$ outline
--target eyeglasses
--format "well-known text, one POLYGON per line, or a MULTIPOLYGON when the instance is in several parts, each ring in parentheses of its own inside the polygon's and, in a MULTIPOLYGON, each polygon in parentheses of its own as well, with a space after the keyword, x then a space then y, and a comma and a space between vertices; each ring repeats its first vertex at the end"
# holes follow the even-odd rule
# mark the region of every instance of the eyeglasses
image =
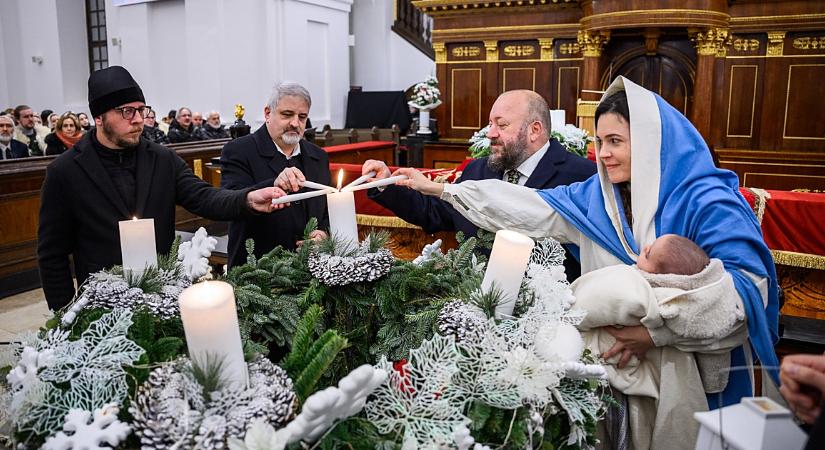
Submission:
POLYGON ((144 119, 151 110, 151 106, 142 106, 140 107, 117 107, 112 109, 120 112, 124 120, 132 120, 134 117, 136 112, 140 114, 144 119))

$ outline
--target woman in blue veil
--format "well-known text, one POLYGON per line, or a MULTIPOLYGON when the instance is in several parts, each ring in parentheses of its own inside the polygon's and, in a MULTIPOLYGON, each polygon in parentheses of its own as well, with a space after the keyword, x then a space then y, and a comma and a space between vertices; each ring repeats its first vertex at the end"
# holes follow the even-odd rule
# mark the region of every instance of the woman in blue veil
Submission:
MULTIPOLYGON (((746 313, 747 341, 731 351, 731 366, 748 364, 755 359, 765 366, 775 367, 779 364, 773 347, 778 339, 778 285, 773 261, 753 212, 738 190, 738 179, 734 173, 716 168, 705 142, 690 122, 659 96, 620 76, 609 87, 597 110, 597 139, 598 173, 584 182, 538 191, 496 180, 467 181, 453 185, 434 183, 410 169, 400 169, 411 178, 401 183, 427 194, 441 196, 480 228, 492 231, 509 228, 535 238, 549 237, 578 246, 583 274, 610 265, 635 263, 640 251, 662 234, 676 234, 692 240, 712 258, 720 259, 733 278, 736 292, 746 313)), ((753 395, 753 375, 746 371, 731 372, 727 386, 722 393, 706 396, 704 406, 711 409, 738 402, 741 397, 753 395)), ((617 353, 631 353, 642 358, 651 345, 668 345, 666 338, 642 327, 626 327, 618 337, 617 353)), ((777 381, 776 371, 769 371, 764 379, 777 381)), ((695 429, 694 424, 683 423, 686 428, 695 429)))

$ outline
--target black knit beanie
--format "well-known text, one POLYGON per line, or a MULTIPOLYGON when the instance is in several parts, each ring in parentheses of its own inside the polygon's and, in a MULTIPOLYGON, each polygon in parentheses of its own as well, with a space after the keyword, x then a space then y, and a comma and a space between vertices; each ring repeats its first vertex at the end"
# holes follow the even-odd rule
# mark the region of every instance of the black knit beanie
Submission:
POLYGON ((145 102, 143 92, 137 83, 126 69, 120 66, 110 66, 110 67, 95 71, 90 76, 88 82, 88 96, 90 112, 93 117, 98 117, 111 109, 127 103, 138 101, 145 102))

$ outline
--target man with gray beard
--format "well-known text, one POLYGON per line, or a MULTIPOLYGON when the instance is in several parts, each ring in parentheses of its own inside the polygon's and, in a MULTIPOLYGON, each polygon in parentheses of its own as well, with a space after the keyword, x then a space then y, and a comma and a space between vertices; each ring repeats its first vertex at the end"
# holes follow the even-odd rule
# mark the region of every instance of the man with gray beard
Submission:
MULTIPOLYGON (((328 156, 324 150, 303 139, 311 102, 310 94, 304 87, 296 83, 280 82, 275 85, 268 102, 264 108, 265 124, 253 133, 231 141, 223 147, 221 155, 221 186, 228 189, 242 189, 275 185, 288 192, 301 191, 300 181, 309 180, 329 186, 331 180, 328 156)), ((255 254, 259 257, 279 245, 288 250, 295 249, 303 238, 303 231, 309 219, 315 217, 320 227, 309 238, 318 239, 325 237, 329 222, 325 195, 293 202, 288 207, 268 215, 262 215, 234 221, 230 224, 228 248, 228 263, 230 267, 245 263, 247 256, 245 241, 252 238, 255 243, 255 254)))
MULTIPOLYGON (((491 142, 491 153, 489 157, 477 159, 468 164, 457 182, 468 180, 499 179, 537 189, 549 188, 585 180, 596 173, 596 164, 566 151, 559 142, 549 137, 550 129, 549 108, 547 102, 537 93, 527 90, 516 90, 503 93, 496 100, 490 112, 489 119, 490 128, 487 135, 491 142)), ((369 198, 392 211, 405 221, 421 226, 427 234, 442 231, 461 231, 468 237, 476 235, 478 228, 456 211, 450 204, 437 198, 427 196, 400 186, 390 186, 382 191, 371 189, 368 193, 369 198)), ((392 176, 384 161, 368 160, 362 166, 363 175, 374 170, 378 179, 392 176)), ((571 281, 579 276, 580 268, 577 261, 569 255, 565 262, 567 276, 571 281)))

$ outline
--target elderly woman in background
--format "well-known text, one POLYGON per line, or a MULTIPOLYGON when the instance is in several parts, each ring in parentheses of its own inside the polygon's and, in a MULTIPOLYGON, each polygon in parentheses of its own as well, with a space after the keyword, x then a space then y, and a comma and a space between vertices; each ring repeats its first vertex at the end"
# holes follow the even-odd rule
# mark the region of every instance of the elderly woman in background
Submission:
POLYGON ((80 121, 77 116, 70 112, 66 112, 57 119, 55 130, 44 138, 47 145, 45 155, 58 155, 71 148, 82 138, 83 134, 81 127, 80 121))
MULTIPOLYGON (((612 83, 596 111, 598 173, 584 182, 538 191, 497 180, 470 181, 449 185, 434 183, 412 168, 398 170, 410 179, 398 182, 427 194, 440 196, 476 225, 487 230, 512 229, 536 238, 549 236, 578 246, 583 274, 614 264, 634 264, 645 247, 664 234, 676 234, 692 240, 712 258, 720 259, 734 281, 733 294, 746 312, 747 334, 745 342, 735 344, 729 353, 731 366, 744 365, 755 357, 765 366, 778 366, 773 346, 778 339, 778 289, 775 267, 753 212, 738 190, 738 177, 732 172, 715 168, 705 142, 690 122, 659 96, 620 76, 612 83)), ((619 412, 610 416, 603 436, 610 447, 644 449, 693 449, 698 428, 690 416, 696 411, 737 403, 741 397, 754 394, 748 372, 732 372, 724 390, 717 395, 705 392, 694 361, 690 366, 664 365, 657 398, 614 391, 620 404, 619 412)), ((633 357, 643 360, 654 346, 666 349, 690 343, 697 351, 723 352, 716 341, 683 341, 662 328, 650 329, 640 325, 621 328, 605 328, 618 342, 602 356, 606 359, 620 356, 619 368, 633 357)), ((777 380, 777 373, 771 372, 763 380, 777 380)), ((492 127, 508 125, 493 123, 492 127)))

